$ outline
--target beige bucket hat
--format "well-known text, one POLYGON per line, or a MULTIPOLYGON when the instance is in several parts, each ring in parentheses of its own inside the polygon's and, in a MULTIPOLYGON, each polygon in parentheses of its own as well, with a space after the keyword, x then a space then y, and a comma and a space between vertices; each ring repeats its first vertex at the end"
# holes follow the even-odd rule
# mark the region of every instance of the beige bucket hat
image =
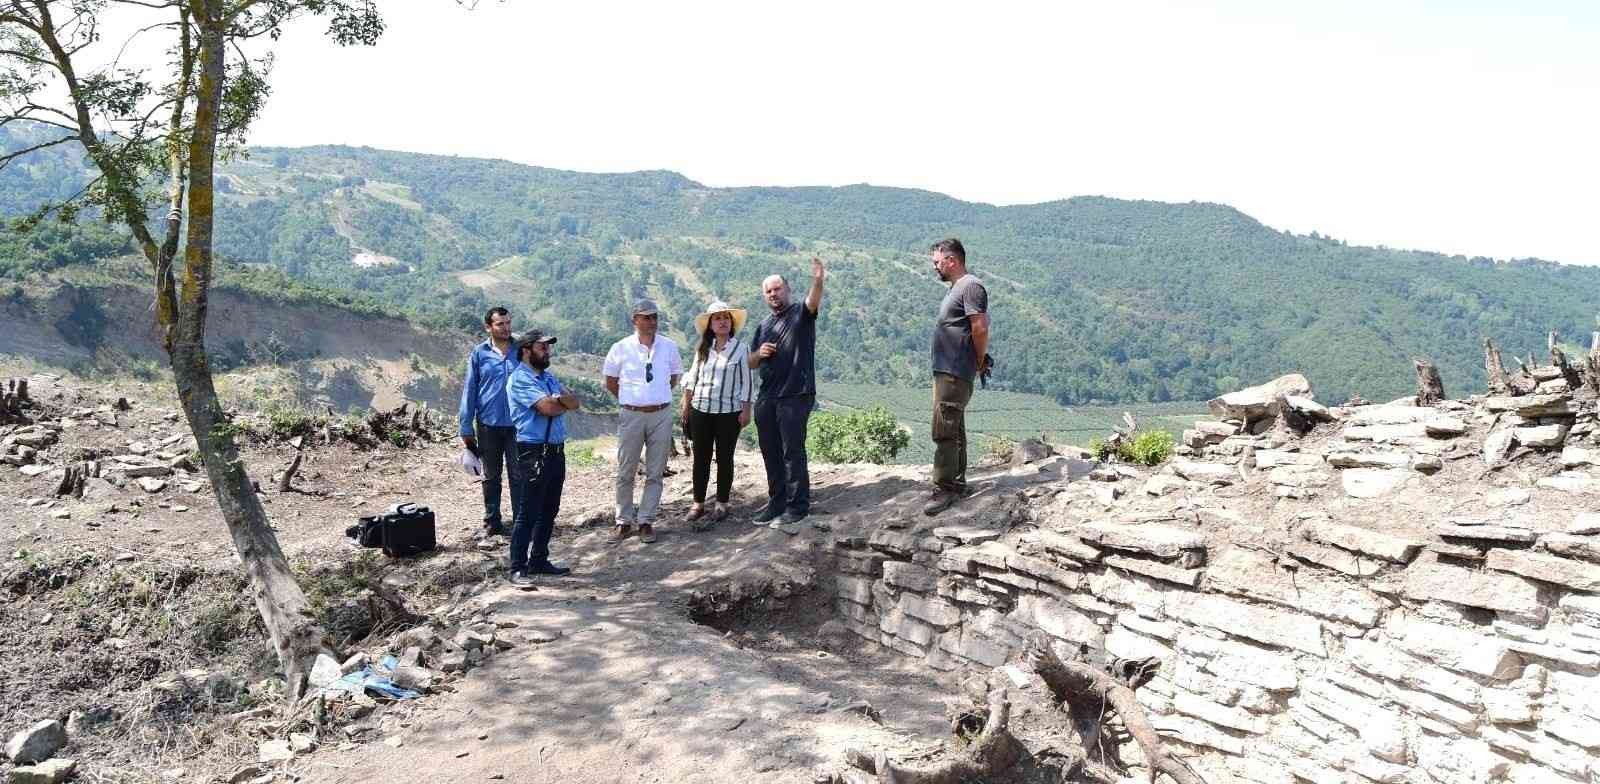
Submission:
POLYGON ((732 307, 720 299, 709 304, 704 312, 696 317, 696 335, 704 334, 712 315, 725 312, 730 314, 733 322, 732 327, 733 332, 736 333, 741 330, 746 321, 747 313, 745 309, 732 307))

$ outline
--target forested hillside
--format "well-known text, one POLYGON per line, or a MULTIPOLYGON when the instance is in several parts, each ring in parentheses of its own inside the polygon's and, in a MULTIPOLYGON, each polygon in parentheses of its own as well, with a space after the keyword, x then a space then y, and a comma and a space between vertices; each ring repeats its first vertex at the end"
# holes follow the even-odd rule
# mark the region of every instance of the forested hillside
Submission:
MULTIPOLYGON (((997 387, 1052 396, 1064 403, 1196 400, 1294 369, 1310 375, 1323 399, 1395 397, 1411 387, 1409 357, 1434 357, 1451 392, 1482 388, 1480 337, 1495 336, 1512 353, 1540 352, 1549 329, 1585 343, 1600 311, 1600 270, 1534 261, 1508 262, 1347 245, 1334 239, 1280 233, 1223 204, 1134 202, 1090 197, 1013 208, 974 204, 927 192, 865 186, 834 188, 708 188, 674 173, 581 174, 495 161, 338 147, 259 149, 221 169, 217 249, 238 263, 270 265, 309 285, 357 290, 435 321, 472 329, 484 306, 505 302, 520 320, 559 330, 568 347, 598 352, 627 329, 625 302, 644 292, 664 302, 671 327, 681 335, 705 300, 721 296, 760 315, 759 280, 774 270, 802 280, 810 254, 823 256, 833 272, 819 342, 822 376, 847 383, 924 384, 929 323, 941 291, 923 252, 929 242, 952 234, 966 241, 971 269, 988 282, 996 325, 997 387)), ((8 231, 0 240, 0 274, 14 278, 125 249, 121 236, 90 221, 78 228, 49 226, 27 237, 8 231)), ((70 195, 86 181, 77 158, 63 152, 0 170, 0 212, 19 216, 46 199, 70 195)), ((26 130, 0 129, 0 150, 24 147, 26 130)))

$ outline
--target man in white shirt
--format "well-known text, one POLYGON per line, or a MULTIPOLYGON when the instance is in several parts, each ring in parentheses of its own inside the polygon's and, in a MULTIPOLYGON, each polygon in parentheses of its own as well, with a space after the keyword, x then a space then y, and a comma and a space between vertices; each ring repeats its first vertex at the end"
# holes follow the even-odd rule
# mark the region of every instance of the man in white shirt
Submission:
POLYGON ((616 518, 611 540, 618 543, 631 533, 637 523, 641 542, 655 542, 654 525, 662 492, 662 481, 671 447, 673 417, 671 407, 675 388, 683 372, 679 350, 671 339, 658 334, 658 308, 652 300, 642 299, 634 304, 632 317, 635 333, 614 343, 603 362, 604 387, 620 402, 618 437, 618 471, 615 483, 616 497, 616 518), (634 481, 642 450, 645 457, 645 486, 637 508, 633 499, 634 481))

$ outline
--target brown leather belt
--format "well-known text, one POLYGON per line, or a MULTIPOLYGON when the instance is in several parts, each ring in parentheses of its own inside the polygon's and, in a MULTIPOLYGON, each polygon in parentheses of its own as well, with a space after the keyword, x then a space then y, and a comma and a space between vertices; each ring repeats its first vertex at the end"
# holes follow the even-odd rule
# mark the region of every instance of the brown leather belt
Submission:
POLYGON ((650 413, 660 411, 668 407, 670 403, 656 404, 658 405, 639 406, 623 404, 620 408, 630 411, 642 413, 650 413))

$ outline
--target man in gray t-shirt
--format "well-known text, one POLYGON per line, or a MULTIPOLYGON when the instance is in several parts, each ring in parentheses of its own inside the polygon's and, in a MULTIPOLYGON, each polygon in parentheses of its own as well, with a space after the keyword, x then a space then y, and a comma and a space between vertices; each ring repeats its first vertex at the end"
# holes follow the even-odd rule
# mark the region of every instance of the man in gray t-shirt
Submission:
POLYGON ((952 284, 939 306, 932 341, 932 367, 934 379, 934 408, 932 434, 935 450, 932 477, 936 486, 924 510, 925 514, 936 515, 967 495, 966 476, 967 442, 964 423, 964 411, 972 395, 974 378, 985 369, 990 327, 986 289, 976 277, 967 272, 964 247, 958 239, 950 238, 935 243, 929 250, 932 263, 941 280, 952 284))

